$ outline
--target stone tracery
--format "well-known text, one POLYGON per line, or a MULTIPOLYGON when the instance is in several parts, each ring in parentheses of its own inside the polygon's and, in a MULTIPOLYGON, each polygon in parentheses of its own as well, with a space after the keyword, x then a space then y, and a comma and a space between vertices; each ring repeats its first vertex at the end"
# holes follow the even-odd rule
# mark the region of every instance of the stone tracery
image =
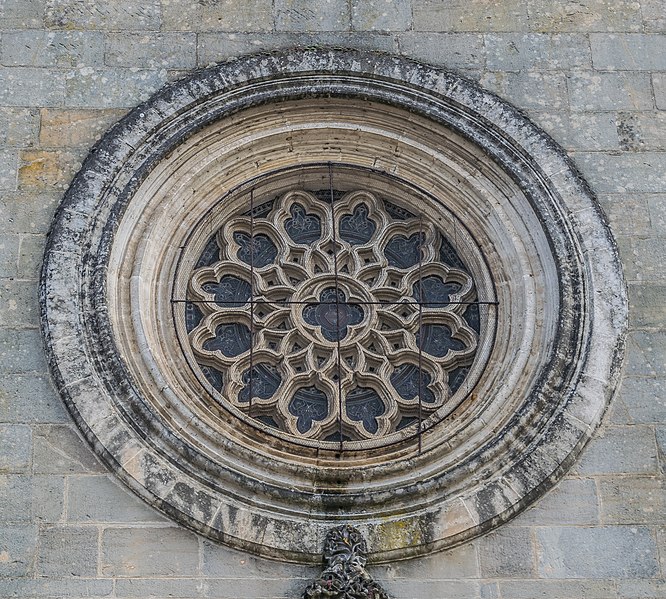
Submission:
POLYGON ((385 436, 412 424, 442 407, 460 386, 475 354, 479 334, 475 285, 454 251, 433 222, 403 209, 398 218, 377 195, 367 191, 348 191, 335 200, 301 189, 292 190, 252 211, 232 215, 204 250, 190 279, 187 318, 190 342, 202 372, 224 400, 243 410, 264 423, 296 436, 319 440, 361 440, 385 436))

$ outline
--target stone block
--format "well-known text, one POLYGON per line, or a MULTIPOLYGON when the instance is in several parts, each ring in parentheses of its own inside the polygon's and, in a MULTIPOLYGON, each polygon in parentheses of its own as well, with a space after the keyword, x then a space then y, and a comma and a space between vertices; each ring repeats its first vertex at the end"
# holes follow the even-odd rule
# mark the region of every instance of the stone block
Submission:
POLYGON ((590 34, 590 43, 594 68, 598 70, 654 71, 661 71, 666 70, 666 38, 662 35, 636 33, 618 34, 599 34, 590 34))
POLYGON ((148 70, 121 68, 94 69, 86 67, 75 71, 70 71, 65 74, 66 95, 65 105, 70 107, 87 108, 130 108, 147 99, 167 81, 167 72, 163 70, 148 70))
POLYGON ((482 35, 470 33, 437 33, 409 32, 398 36, 400 51, 405 56, 431 64, 457 70, 482 69, 485 63, 485 55, 482 35))
POLYGON ((56 522, 62 517, 64 502, 64 481, 62 477, 16 475, 0 475, 0 521, 21 523, 38 522, 56 522))
POLYGON ((0 578, 30 576, 34 561, 37 538, 37 527, 29 525, 13 525, 6 526, 0 525, 0 578))
POLYGON ((18 259, 20 240, 20 236, 12 233, 4 233, 0 239, 0 278, 13 278, 17 276, 18 272, 18 259))
POLYGON ((666 185, 666 153, 657 152, 626 153, 619 155, 601 152, 591 153, 579 153, 574 156, 574 160, 594 190, 598 193, 657 193, 662 192, 666 185))
MULTIPOLYGON (((648 196, 637 194, 603 194, 599 199, 614 235, 619 236, 649 236, 651 232, 650 214, 648 207, 648 196)), ((630 311, 630 318, 633 316, 630 311)))
POLYGON ((212 31, 224 31, 238 33, 271 31, 273 27, 272 0, 223 0, 212 2, 201 2, 197 0, 162 0, 162 32, 171 30, 203 32, 212 31))
POLYGON ((619 596, 623 599, 652 599, 666 597, 666 580, 618 580, 617 584, 619 596))
POLYGON ((561 109, 566 107, 567 102, 565 77, 562 73, 554 72, 505 73, 487 72, 481 77, 480 84, 490 90, 496 93, 515 105, 527 110, 561 109))
POLYGON ((645 238, 632 237, 620 239, 618 244, 620 252, 620 256, 623 261, 625 276, 628 282, 658 285, 666 283, 666 273, 662 267, 666 258, 666 245, 661 238, 651 237, 645 238))
POLYGON ((575 472, 582 475, 603 474, 657 474, 657 459, 653 428, 648 426, 607 426, 599 431, 598 435, 586 446, 579 461, 574 467, 575 472))
POLYGON ((20 241, 18 259, 18 277, 24 279, 38 279, 40 274, 46 241, 45 235, 29 234, 21 234, 20 241))
POLYGON ((47 367, 43 352, 40 347, 41 341, 41 335, 38 330, 24 329, 14 329, 0 328, 0 371, 2 375, 35 372, 44 373, 47 367))
POLYGON ((647 32, 663 33, 666 29, 666 4, 665 0, 641 0, 641 12, 643 17, 644 29, 647 32))
POLYGON ((195 535, 183 529, 182 528, 112 528, 104 530, 102 540, 102 551, 101 572, 104 576, 123 577, 186 577, 196 575, 199 561, 198 541, 195 535))
MULTIPOLYGON (((95 456, 84 440, 82 440, 71 425, 43 425, 34 427, 33 438, 34 449, 33 458, 33 472, 43 474, 76 474, 99 473, 106 471, 103 465, 99 463, 95 456)), ((73 484, 79 479, 72 479, 73 484)))
POLYGON ((104 56, 103 34, 99 32, 51 32, 43 30, 30 30, 26 31, 7 32, 2 35, 1 48, 2 63, 6 66, 44 67, 77 67, 102 65, 104 56))
POLYGON ((486 63, 488 70, 497 71, 565 70, 575 68, 591 68, 591 63, 589 43, 586 36, 581 34, 511 33, 494 33, 485 35, 486 63))
POLYGON ((32 431, 30 427, 25 425, 14 425, 0 424, 0 473, 21 473, 26 472, 30 469, 32 453, 32 431))
POLYGON ((597 599, 617 599, 616 581, 592 580, 535 580, 501 580, 499 584, 501 597, 513 599, 570 599, 574 598, 597 599))
POLYGON ((275 27, 277 31, 311 32, 336 31, 350 31, 351 17, 349 9, 349 3, 345 0, 331 0, 314 4, 307 0, 274 0, 275 27))
POLYGON ((600 579, 605 580, 619 578, 654 578, 659 572, 656 543, 648 527, 640 526, 609 526, 596 528, 576 527, 540 527, 536 529, 538 564, 539 577, 560 579, 579 578, 600 579))
POLYGON ((649 75, 644 73, 618 72, 601 73, 594 71, 581 71, 567 76, 570 108, 575 111, 626 110, 650 110, 653 106, 652 92, 649 75))
MULTIPOLYGON (((321 572, 322 567, 290 564, 270 561, 228 548, 206 540, 202 544, 202 574, 207 578, 270 578, 291 577, 306 580, 315 579, 321 572)), ((371 572, 381 571, 380 567, 374 567, 371 572)))
POLYGON ((195 578, 174 579, 170 578, 151 578, 145 579, 135 578, 121 579, 116 579, 115 590, 115 596, 125 598, 138 598, 143 599, 147 598, 176 597, 180 599, 198 598, 203 596, 202 593, 203 589, 207 587, 207 581, 195 578))
POLYGON ((37 298, 37 282, 11 279, 0 279, 0 326, 9 327, 37 327, 39 323, 39 318, 37 298))
MULTIPOLYGON (((8 374, 0 377, 0 414, 3 421, 10 423, 70 423, 71 419, 61 399, 54 389, 48 377, 44 375, 28 374, 8 374)), ((2 302, 0 303, 0 315, 1 311, 2 302)))
POLYGON ((601 511, 601 520, 603 524, 666 524, 666 483, 663 479, 656 477, 619 477, 609 480, 603 479, 599 481, 599 487, 601 511))
POLYGON ((205 33, 198 34, 198 54, 199 66, 204 66, 234 57, 240 54, 268 51, 278 48, 291 46, 296 47, 309 47, 318 44, 339 47, 350 47, 387 52, 395 52, 396 48, 394 36, 376 33, 335 32, 313 33, 282 33, 255 35, 251 34, 205 33))
POLYGON ((627 340, 627 349, 625 361, 625 371, 627 376, 666 377, 666 332, 660 331, 649 332, 643 331, 634 331, 629 333, 627 340))
POLYGON ((434 580, 441 579, 457 579, 476 578, 480 577, 478 553, 476 544, 468 543, 452 550, 428 556, 422 557, 412 561, 397 561, 387 565, 379 565, 371 567, 371 572, 374 578, 390 581, 399 581, 405 579, 434 580))
POLYGON ((495 0, 488 2, 484 0, 453 0, 445 2, 438 0, 413 0, 413 29, 419 31, 478 32, 515 31, 526 28, 528 21, 527 3, 520 0, 507 0, 502 2, 495 0))
POLYGON ((647 197, 648 208, 650 216, 650 221, 653 233, 655 235, 666 237, 666 195, 662 194, 655 194, 647 197))
POLYGON ((0 597, 21 597, 58 599, 68 597, 66 598, 84 597, 88 599, 103 598, 112 596, 113 590, 113 580, 109 579, 48 578, 40 578, 34 579, 24 578, 20 579, 14 578, 7 578, 6 580, 0 579, 0 597))
POLYGON ((412 6, 410 0, 351 0, 352 29, 356 31, 378 30, 383 31, 405 31, 411 29, 412 19, 412 6))
POLYGON ((82 2, 78 0, 46 0, 45 23, 49 29, 81 30, 158 30, 160 26, 160 0, 147 0, 140 2, 135 2, 131 0, 115 0, 111 2, 82 2))
POLYGON ((35 150, 25 150, 20 152, 20 164, 18 172, 18 184, 21 189, 42 190, 55 188, 61 190, 66 189, 76 171, 80 168, 82 158, 79 153, 56 150, 35 150))
POLYGON ((630 0, 615 0, 611 2, 604 0, 566 0, 559 2, 545 2, 541 0, 528 0, 527 4, 530 20, 530 29, 537 31, 568 32, 640 31, 642 27, 641 7, 640 3, 630 0))
POLYGON ((630 317, 630 326, 633 328, 650 328, 654 329, 663 328, 666 322, 666 285, 662 284, 653 285, 649 283, 644 284, 629 284, 630 317))
POLYGON ((654 73, 652 76, 652 81, 655 98, 656 107, 661 110, 666 110, 666 75, 662 73, 654 73))
POLYGON ((391 581, 386 581, 377 579, 390 597, 397 597, 404 599, 442 598, 451 599, 468 599, 471 597, 476 597, 480 595, 479 582, 473 581, 445 580, 447 579, 423 581, 416 579, 411 579, 391 581))
POLYGON ((28 147, 32 146, 36 143, 39 130, 39 112, 35 109, 12 107, 8 108, 0 108, 0 145, 8 147, 28 147))
POLYGON ((53 69, 26 67, 0 67, 0 104, 4 106, 37 107, 48 107, 61 105, 66 91, 62 73, 53 69))
POLYGON ((157 68, 174 69, 191 69, 196 67, 196 49, 197 45, 195 33, 168 32, 170 33, 113 33, 108 35, 105 50, 105 61, 108 66, 142 68, 153 69, 157 68))
POLYGON ((531 529, 527 527, 515 526, 505 526, 481 538, 479 544, 479 558, 482 577, 525 578, 534 576, 535 555, 531 529))
POLYGON ((46 233, 49 229, 56 207, 62 196, 62 191, 52 189, 47 192, 32 189, 28 190, 4 192, 0 192, 0 217, 8 230, 20 233, 46 233))
POLYGON ((51 147, 89 147, 96 141, 117 121, 126 114, 125 110, 110 109, 96 110, 52 109, 42 109, 41 114, 41 124, 39 136, 39 141, 42 146, 51 147))
POLYGON ((94 577, 97 573, 98 543, 99 530, 95 527, 51 526, 41 529, 39 537, 39 552, 36 567, 37 576, 64 577, 94 577))
POLYGON ((9 29, 38 28, 43 26, 44 4, 44 0, 3 0, 0 12, 0 28, 4 30, 9 29))
POLYGON ((626 408, 630 422, 638 424, 656 424, 666 422, 666 378, 640 378, 626 377, 622 383, 620 398, 626 408))
POLYGON ((658 151, 666 146, 666 115, 659 112, 635 112, 631 113, 621 113, 617 115, 617 129, 620 146, 623 150, 634 151, 654 150, 658 151))
POLYGON ((16 189, 17 185, 18 154, 16 150, 11 149, 0 151, 0 190, 12 190, 16 189))
POLYGON ((517 517, 515 522, 517 526, 566 525, 593 525, 599 522, 598 500, 594 480, 590 479, 563 479, 542 498, 538 500, 528 509, 517 517))
POLYGON ((151 508, 140 499, 114 481, 110 480, 108 476, 78 476, 70 478, 67 498, 67 517, 69 521, 102 522, 147 522, 164 521, 163 517, 155 510, 151 508))

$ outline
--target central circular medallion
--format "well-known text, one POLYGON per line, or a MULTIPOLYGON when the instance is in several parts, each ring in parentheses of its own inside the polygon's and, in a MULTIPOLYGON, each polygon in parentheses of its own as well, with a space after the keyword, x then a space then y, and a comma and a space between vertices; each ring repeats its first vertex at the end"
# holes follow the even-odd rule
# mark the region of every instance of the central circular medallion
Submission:
POLYGON ((326 168, 304 168, 256 182, 226 197, 220 214, 201 221, 209 232, 212 218, 221 224, 205 241, 187 281, 186 326, 196 374, 218 404, 233 409, 270 430, 300 439, 337 443, 383 439, 404 430, 414 432, 441 409, 454 407, 452 400, 466 380, 476 356, 482 327, 477 288, 470 272, 445 231, 446 221, 438 217, 431 200, 368 171, 329 164, 326 168))

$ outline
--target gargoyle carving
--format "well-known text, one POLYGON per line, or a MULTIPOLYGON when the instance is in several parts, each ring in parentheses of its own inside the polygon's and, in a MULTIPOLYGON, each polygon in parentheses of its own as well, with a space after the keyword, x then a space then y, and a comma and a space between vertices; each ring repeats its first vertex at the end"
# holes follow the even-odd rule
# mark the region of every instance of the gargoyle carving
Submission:
POLYGON ((309 585, 303 593, 302 599, 390 599, 386 593, 379 584, 375 582, 365 570, 367 549, 366 541, 357 529, 349 525, 343 525, 331 529, 326 536, 323 553, 324 570, 318 580, 309 585))

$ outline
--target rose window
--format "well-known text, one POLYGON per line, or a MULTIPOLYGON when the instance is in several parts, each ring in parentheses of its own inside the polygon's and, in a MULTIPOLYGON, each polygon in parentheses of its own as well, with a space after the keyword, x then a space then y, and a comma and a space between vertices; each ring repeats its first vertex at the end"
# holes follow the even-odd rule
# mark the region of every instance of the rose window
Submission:
POLYGON ((366 190, 306 190, 293 188, 269 200, 252 198, 227 217, 221 227, 211 236, 189 277, 185 313, 189 343, 196 361, 195 369, 219 403, 230 405, 273 430, 308 440, 346 442, 384 437, 420 423, 447 404, 464 383, 477 350, 480 330, 479 305, 474 281, 452 245, 434 219, 406 204, 402 206, 366 190))

